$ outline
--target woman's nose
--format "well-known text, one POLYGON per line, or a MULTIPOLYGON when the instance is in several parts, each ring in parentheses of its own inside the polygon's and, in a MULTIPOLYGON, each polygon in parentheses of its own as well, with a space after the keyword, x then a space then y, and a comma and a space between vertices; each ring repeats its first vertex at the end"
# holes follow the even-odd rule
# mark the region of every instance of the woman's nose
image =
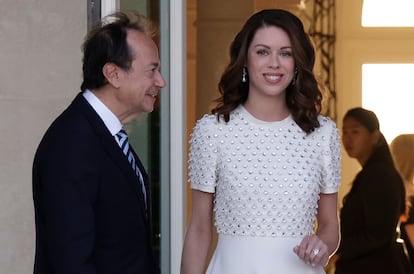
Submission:
POLYGON ((277 56, 272 56, 270 59, 270 63, 269 67, 277 69, 275 68, 279 68, 279 61, 277 56))

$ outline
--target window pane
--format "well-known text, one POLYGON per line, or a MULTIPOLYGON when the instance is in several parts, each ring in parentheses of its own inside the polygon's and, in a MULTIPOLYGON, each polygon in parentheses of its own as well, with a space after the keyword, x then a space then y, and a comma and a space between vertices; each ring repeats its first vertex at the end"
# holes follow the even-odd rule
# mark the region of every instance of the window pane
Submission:
POLYGON ((375 112, 380 122, 381 130, 389 143, 398 135, 404 133, 414 133, 414 123, 411 121, 414 116, 414 87, 412 83, 414 72, 414 64, 364 64, 362 67, 362 101, 363 107, 371 110, 375 112))
POLYGON ((361 26, 366 27, 414 27, 414 18, 413 14, 414 8, 414 0, 395 0, 391 1, 387 0, 364 0, 363 3, 361 26))

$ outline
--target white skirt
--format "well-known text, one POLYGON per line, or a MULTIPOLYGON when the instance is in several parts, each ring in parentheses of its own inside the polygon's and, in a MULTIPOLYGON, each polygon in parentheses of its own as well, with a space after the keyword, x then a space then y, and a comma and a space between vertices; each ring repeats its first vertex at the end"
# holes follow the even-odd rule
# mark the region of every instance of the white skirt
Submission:
POLYGON ((219 235, 217 246, 207 270, 206 274, 325 274, 323 267, 313 267, 299 259, 293 250, 295 246, 299 244, 301 240, 300 238, 254 237, 223 235, 219 235))

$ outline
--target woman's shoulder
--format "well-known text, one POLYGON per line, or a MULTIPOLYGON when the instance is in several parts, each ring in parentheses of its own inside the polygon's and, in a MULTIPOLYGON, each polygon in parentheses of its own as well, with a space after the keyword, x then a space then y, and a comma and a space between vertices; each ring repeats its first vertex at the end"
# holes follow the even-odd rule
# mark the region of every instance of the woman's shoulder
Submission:
POLYGON ((242 112, 239 107, 238 107, 230 113, 230 118, 228 122, 226 122, 223 116, 224 115, 214 114, 204 114, 201 118, 197 120, 197 125, 212 126, 221 126, 231 124, 235 121, 237 122, 240 118, 242 112))
POLYGON ((389 182, 402 182, 400 176, 391 163, 387 162, 374 162, 364 166, 360 172, 359 176, 362 180, 370 182, 370 184, 375 185, 377 188, 381 185, 390 185, 389 182))
POLYGON ((335 128, 337 127, 336 122, 331 118, 327 116, 323 115, 319 114, 321 115, 318 115, 318 120, 320 124, 320 127, 324 127, 335 128))
POLYGON ((205 133, 211 131, 216 131, 216 130, 220 123, 220 120, 217 119, 217 115, 211 114, 204 114, 202 117, 197 120, 195 125, 193 129, 194 132, 201 132, 205 133))
POLYGON ((336 124, 330 117, 322 115, 319 115, 318 117, 319 127, 315 128, 314 133, 314 134, 318 135, 322 134, 324 136, 333 136, 338 135, 338 129, 336 124))
POLYGON ((197 120, 197 124, 216 124, 217 120, 217 116, 212 114, 204 114, 202 117, 197 120))

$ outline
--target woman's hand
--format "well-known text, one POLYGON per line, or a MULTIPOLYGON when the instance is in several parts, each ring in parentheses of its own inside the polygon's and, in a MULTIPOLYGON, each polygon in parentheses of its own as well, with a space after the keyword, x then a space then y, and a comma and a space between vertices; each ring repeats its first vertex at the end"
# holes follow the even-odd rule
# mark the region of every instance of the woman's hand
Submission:
POLYGON ((322 266, 323 267, 328 263, 329 257, 328 246, 316 235, 305 236, 299 245, 294 248, 294 251, 300 259, 302 259, 306 263, 311 265, 314 267, 322 266))

